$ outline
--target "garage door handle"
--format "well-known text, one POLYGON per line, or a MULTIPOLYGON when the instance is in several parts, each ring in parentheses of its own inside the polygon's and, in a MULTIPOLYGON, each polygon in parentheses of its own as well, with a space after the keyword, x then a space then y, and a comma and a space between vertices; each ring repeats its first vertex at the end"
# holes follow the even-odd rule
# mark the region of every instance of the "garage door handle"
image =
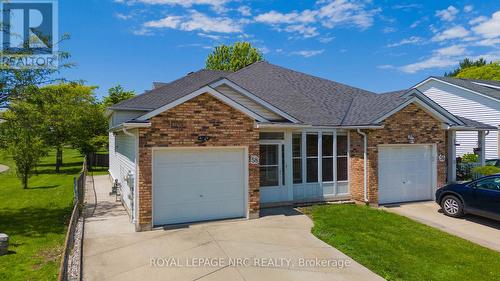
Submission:
POLYGON ((406 184, 406 181, 401 182, 404 184, 406 184))
POLYGON ((200 198, 204 196, 203 195, 199 195, 200 198))

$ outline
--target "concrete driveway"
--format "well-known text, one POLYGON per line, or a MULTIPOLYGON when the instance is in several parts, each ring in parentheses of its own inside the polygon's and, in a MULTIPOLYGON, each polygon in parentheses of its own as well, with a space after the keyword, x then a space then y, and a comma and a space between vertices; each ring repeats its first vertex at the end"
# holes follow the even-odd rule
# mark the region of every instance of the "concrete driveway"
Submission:
POLYGON ((495 221, 472 215, 467 215, 462 218, 455 218, 449 217, 443 214, 440 207, 432 200, 427 202, 405 203, 394 205, 387 205, 383 207, 387 210, 410 218, 454 235, 458 236, 496 251, 500 251, 500 222, 495 221))
POLYGON ((86 219, 83 249, 83 280, 90 280, 244 280, 380 280, 384 280, 339 251, 316 238, 310 232, 312 220, 293 209, 280 208, 264 210, 262 218, 254 220, 239 220, 204 223, 176 229, 161 229, 148 232, 135 233, 123 208, 108 196, 109 184, 106 177, 96 177, 96 182, 98 199, 96 210, 92 216, 86 219))

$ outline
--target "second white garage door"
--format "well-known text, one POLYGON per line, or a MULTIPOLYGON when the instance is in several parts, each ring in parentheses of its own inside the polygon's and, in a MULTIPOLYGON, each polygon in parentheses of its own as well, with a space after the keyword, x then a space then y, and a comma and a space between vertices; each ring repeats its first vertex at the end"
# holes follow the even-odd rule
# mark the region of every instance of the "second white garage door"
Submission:
POLYGON ((432 184, 433 180, 432 165, 432 147, 425 145, 406 145, 404 146, 383 146, 379 147, 378 171, 379 171, 379 203, 381 204, 425 200, 432 200, 432 184))
POLYGON ((209 220, 242 217, 246 217, 245 174, 245 150, 241 148, 201 148, 197 149, 176 149, 154 150, 153 157, 153 225, 173 224, 209 220))

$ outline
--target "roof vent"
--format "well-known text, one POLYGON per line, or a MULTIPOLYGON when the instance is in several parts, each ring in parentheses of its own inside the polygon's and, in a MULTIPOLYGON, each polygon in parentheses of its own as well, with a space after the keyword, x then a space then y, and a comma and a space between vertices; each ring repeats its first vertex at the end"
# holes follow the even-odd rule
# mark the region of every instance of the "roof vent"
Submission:
POLYGON ((190 75, 194 73, 194 71, 190 71, 192 72, 187 73, 187 75, 190 75))

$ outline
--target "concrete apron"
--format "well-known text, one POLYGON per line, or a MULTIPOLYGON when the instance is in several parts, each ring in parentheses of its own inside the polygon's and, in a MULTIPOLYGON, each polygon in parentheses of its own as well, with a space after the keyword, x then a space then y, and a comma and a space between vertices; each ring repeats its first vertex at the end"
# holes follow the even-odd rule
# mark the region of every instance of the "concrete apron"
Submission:
POLYGON ((388 211, 396 213, 410 218, 419 222, 457 236, 493 250, 500 251, 500 222, 498 222, 477 216, 467 215, 463 218, 454 218, 444 215, 440 210, 440 206, 431 200, 426 202, 404 203, 396 205, 389 205, 382 208, 388 211))
POLYGON ((107 176, 95 178, 98 200, 94 216, 86 219, 84 239, 83 262, 83 280, 258 280, 384 280, 339 251, 316 238, 309 232, 313 224, 309 218, 292 209, 286 208, 267 209, 259 220, 244 220, 220 221, 190 225, 183 228, 165 230, 161 229, 147 232, 135 232, 127 214, 121 205, 108 195, 111 188, 107 176))

